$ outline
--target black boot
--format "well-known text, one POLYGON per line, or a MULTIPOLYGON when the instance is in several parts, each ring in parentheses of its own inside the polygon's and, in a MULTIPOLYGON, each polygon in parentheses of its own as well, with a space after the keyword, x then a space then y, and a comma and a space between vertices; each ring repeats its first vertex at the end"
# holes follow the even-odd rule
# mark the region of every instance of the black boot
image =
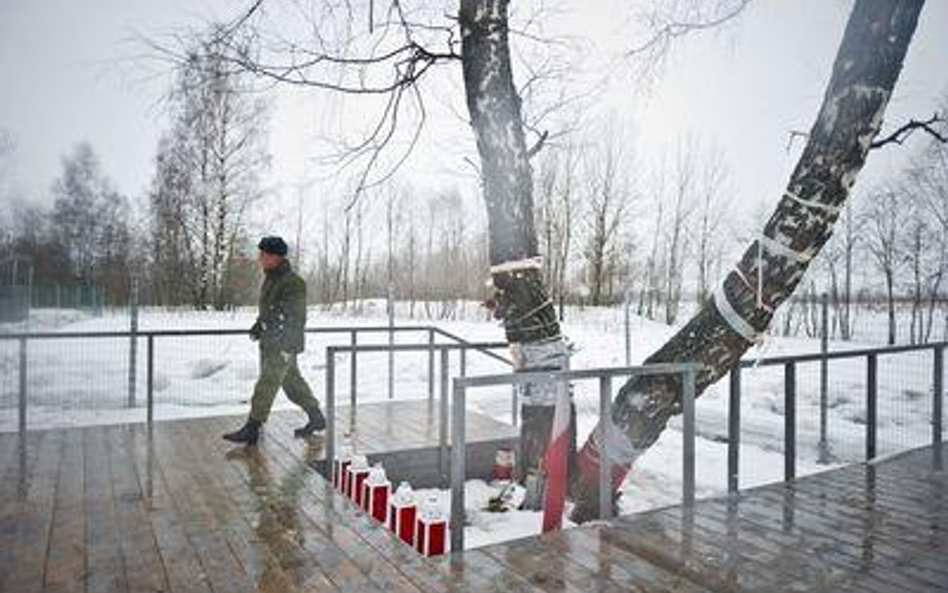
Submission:
POLYGON ((222 435, 224 439, 236 443, 242 443, 248 445, 255 445, 259 439, 260 434, 261 422, 249 417, 244 426, 236 431, 222 435))
POLYGON ((298 428, 294 431, 294 436, 299 437, 306 437, 310 436, 316 431, 321 431, 325 429, 326 425, 326 420, 318 405, 310 409, 306 410, 308 417, 308 421, 305 426, 298 428))

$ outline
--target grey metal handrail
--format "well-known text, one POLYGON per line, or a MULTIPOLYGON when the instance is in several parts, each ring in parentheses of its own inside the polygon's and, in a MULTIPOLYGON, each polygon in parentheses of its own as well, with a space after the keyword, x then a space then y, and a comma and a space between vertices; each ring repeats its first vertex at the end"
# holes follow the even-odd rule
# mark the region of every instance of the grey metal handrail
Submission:
MULTIPOLYGON (((662 363, 653 365, 560 371, 535 371, 506 374, 456 378, 453 382, 451 457, 450 469, 451 483, 451 502, 450 525, 452 554, 464 552, 464 484, 466 476, 466 442, 465 431, 466 409, 466 391, 471 388, 497 385, 556 382, 563 390, 570 381, 599 379, 599 408, 598 441, 603 450, 606 446, 607 420, 611 419, 611 380, 615 377, 624 376, 667 375, 682 375, 683 451, 683 504, 688 507, 694 506, 695 496, 695 411, 694 407, 696 376, 703 366, 696 363, 662 363)), ((599 453, 599 517, 606 518, 612 515, 611 468, 604 450, 599 453)))
POLYGON ((480 348, 476 347, 476 343, 467 340, 445 330, 437 326, 433 326, 432 329, 438 334, 462 344, 466 344, 473 349, 481 352, 487 356, 513 367, 513 362, 509 359, 493 352, 488 349, 480 348))
MULTIPOLYGON (((137 336, 174 337, 239 335, 247 335, 249 330, 238 328, 229 329, 211 328, 200 329, 140 330, 134 332, 126 331, 56 332, 22 332, 0 333, 0 341, 25 339, 30 340, 93 338, 119 338, 137 336)), ((349 333, 353 331, 360 333, 409 332, 438 331, 437 327, 431 326, 420 325, 416 326, 336 326, 312 328, 305 328, 304 332, 308 334, 320 334, 349 333)))
MULTIPOLYGON (((468 350, 487 353, 492 350, 509 348, 509 344, 505 342, 471 342, 452 336, 448 336, 458 341, 450 343, 437 343, 430 341, 426 344, 375 344, 327 346, 326 351, 326 383, 325 388, 327 424, 325 442, 326 459, 330 462, 335 458, 336 444, 335 414, 336 404, 335 373, 337 355, 351 353, 350 368, 354 368, 357 353, 377 352, 430 352, 432 361, 435 350, 440 353, 439 441, 438 465, 443 480, 447 481, 448 446, 447 429, 449 420, 448 409, 448 393, 450 360, 449 353, 456 350, 460 352, 460 376, 466 376, 466 354, 468 350)), ((357 403, 357 382, 354 372, 351 376, 350 390, 350 413, 355 414, 357 403)), ((434 400, 434 366, 430 363, 428 380, 429 386, 428 401, 434 400)))
MULTIPOLYGON (((20 332, 0 333, 0 342, 9 341, 19 342, 18 413, 18 432, 23 433, 27 431, 28 389, 28 342, 35 340, 66 340, 75 339, 142 338, 146 340, 147 346, 145 355, 147 368, 146 375, 146 421, 152 424, 154 417, 154 356, 156 339, 173 337, 224 336, 246 335, 249 330, 238 328, 229 329, 207 328, 205 329, 183 329, 96 331, 80 332, 20 332)), ((349 334, 351 345, 357 345, 359 334, 370 333, 395 333, 426 332, 429 337, 429 343, 433 344, 435 335, 440 334, 459 343, 465 343, 463 339, 431 325, 405 325, 399 326, 373 325, 371 326, 346 326, 312 327, 303 330, 308 334, 349 334)), ((434 350, 431 350, 429 370, 433 374, 434 350)), ((351 379, 354 383, 357 371, 354 361, 351 370, 351 379)), ((434 385, 432 380, 428 391, 433 395, 434 385)), ((495 354, 491 353, 502 361, 510 363, 505 359, 495 354)))
POLYGON ((761 366, 774 366, 792 363, 818 362, 824 360, 829 360, 864 357, 874 354, 893 354, 942 348, 948 347, 948 342, 931 342, 923 344, 902 345, 844 350, 830 351, 826 352, 779 356, 756 359, 743 359, 739 362, 742 368, 761 366))
MULTIPOLYGON (((944 380, 944 354, 948 342, 935 342, 924 344, 904 345, 791 355, 754 359, 743 359, 734 364, 730 371, 728 429, 728 492, 733 493, 739 491, 739 471, 741 376, 742 369, 758 367, 784 366, 785 413, 784 418, 784 480, 789 481, 796 477, 796 369, 798 364, 855 358, 866 358, 866 406, 867 410, 865 444, 865 461, 873 460, 877 454, 878 359, 882 356, 896 354, 931 350, 933 359, 932 380, 932 420, 931 424, 932 464, 933 470, 940 471, 945 468, 942 451, 944 380)), ((820 451, 827 451, 826 397, 827 381, 821 376, 821 392, 820 451)))

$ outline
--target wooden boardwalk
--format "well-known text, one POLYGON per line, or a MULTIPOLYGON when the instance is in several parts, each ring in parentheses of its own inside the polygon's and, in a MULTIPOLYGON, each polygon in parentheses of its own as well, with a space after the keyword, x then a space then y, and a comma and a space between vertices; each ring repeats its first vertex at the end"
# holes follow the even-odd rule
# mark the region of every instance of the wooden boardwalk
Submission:
MULTIPOLYGON (((743 493, 739 498, 699 502, 692 514, 673 507, 620 519, 612 524, 588 527, 468 551, 458 558, 425 561, 343 500, 310 465, 322 456, 322 439, 298 440, 290 435, 301 414, 274 414, 262 445, 253 449, 232 448, 218 436, 240 421, 232 417, 159 422, 150 430, 142 424, 39 431, 20 439, 16 434, 0 434, 0 591, 188 592, 193 591, 396 591, 403 592, 511 591, 684 591, 814 591, 925 592, 948 591, 948 477, 929 473, 930 450, 915 451, 872 466, 857 466, 743 493)), ((392 431, 391 439, 418 439, 418 431, 392 431)))

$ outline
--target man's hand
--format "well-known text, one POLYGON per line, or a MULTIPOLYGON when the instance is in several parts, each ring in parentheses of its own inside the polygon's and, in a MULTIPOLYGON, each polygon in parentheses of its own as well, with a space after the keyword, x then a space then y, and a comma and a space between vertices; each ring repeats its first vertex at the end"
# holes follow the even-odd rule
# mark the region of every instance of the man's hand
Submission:
POLYGON ((296 366, 296 357, 297 357, 296 353, 288 352, 280 352, 281 357, 286 364, 290 366, 296 366))

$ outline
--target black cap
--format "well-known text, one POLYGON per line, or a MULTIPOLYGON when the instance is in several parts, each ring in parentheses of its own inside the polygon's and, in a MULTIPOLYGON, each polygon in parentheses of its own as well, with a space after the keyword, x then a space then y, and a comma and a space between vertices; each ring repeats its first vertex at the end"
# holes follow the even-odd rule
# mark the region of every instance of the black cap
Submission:
POLYGON ((262 251, 272 254, 285 257, 288 252, 288 247, 285 241, 280 236, 267 236, 262 238, 258 244, 258 248, 262 251))

